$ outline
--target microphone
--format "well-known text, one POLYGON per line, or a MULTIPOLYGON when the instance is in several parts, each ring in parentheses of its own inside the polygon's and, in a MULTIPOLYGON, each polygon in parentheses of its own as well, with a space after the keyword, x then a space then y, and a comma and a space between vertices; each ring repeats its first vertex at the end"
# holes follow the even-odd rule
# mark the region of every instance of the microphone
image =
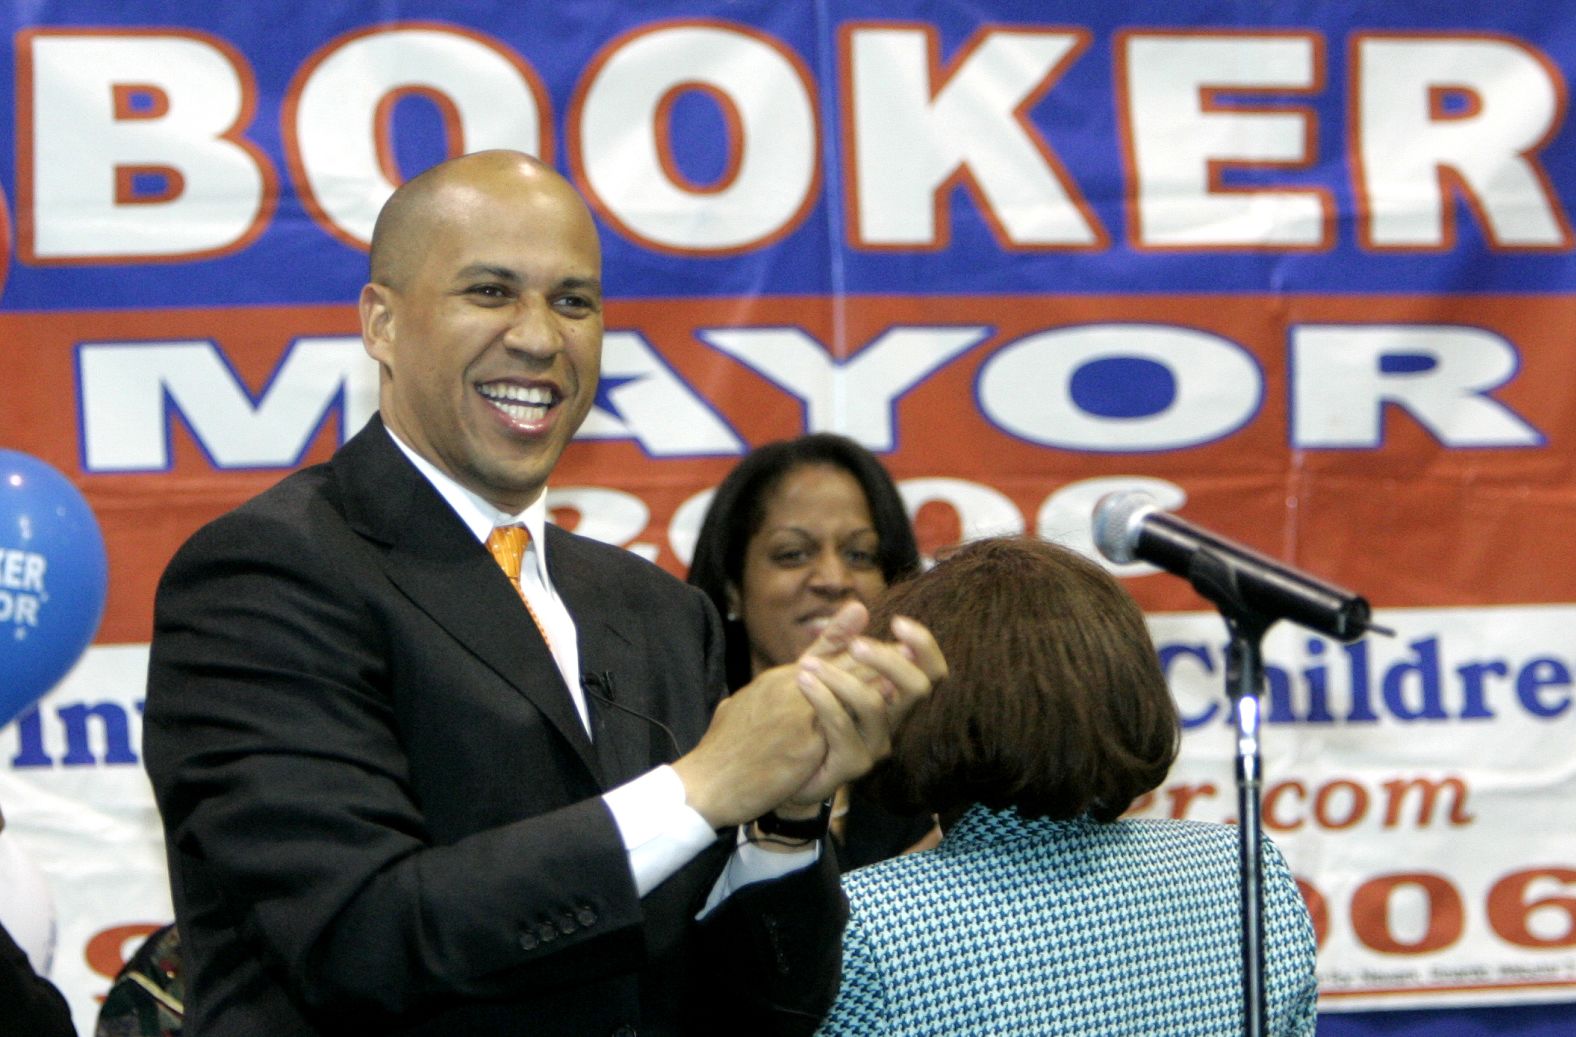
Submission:
POLYGON ((1282 618, 1343 641, 1354 641, 1368 631, 1393 636, 1393 631, 1372 623, 1369 603, 1361 596, 1319 580, 1239 544, 1220 538, 1160 509, 1153 497, 1138 491, 1110 492, 1099 500, 1093 513, 1093 539, 1100 553, 1117 564, 1145 561, 1189 580, 1199 593, 1224 609, 1261 618, 1266 625, 1282 618))
POLYGON ((672 730, 660 720, 645 713, 616 701, 614 677, 611 671, 604 670, 599 673, 588 671, 582 674, 582 688, 595 700, 605 706, 615 709, 653 725, 662 731, 672 748, 675 760, 682 755, 678 741, 672 730))

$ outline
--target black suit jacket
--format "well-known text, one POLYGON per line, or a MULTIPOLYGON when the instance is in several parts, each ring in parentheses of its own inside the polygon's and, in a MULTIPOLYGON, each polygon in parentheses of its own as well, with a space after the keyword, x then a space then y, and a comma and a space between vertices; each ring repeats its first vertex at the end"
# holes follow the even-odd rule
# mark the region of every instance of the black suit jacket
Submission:
POLYGON ((588 738, 548 650, 499 567, 374 419, 326 464, 304 470, 198 532, 171 561, 158 590, 146 709, 145 758, 165 827, 173 895, 188 973, 187 1031, 192 1037, 307 1034, 530 1034, 806 1032, 835 993, 843 904, 831 863, 744 889, 703 925, 692 921, 730 851, 731 833, 643 899, 637 897, 618 831, 599 794, 693 747, 722 689, 720 624, 705 598, 635 555, 548 527, 550 576, 577 622, 582 667, 622 708, 593 705, 596 742, 588 738))
POLYGON ((46 979, 35 973, 27 956, 4 927, 0 925, 0 1033, 22 1035, 29 1037, 76 1037, 69 1007, 60 992, 46 979))

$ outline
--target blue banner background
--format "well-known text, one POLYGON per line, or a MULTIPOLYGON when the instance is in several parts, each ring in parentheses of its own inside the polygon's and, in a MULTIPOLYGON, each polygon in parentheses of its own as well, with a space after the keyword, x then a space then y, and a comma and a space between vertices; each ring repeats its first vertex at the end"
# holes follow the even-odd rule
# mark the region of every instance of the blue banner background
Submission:
MULTIPOLYGON (((1477 220, 1461 211, 1456 246, 1443 252, 1374 254, 1356 243, 1347 152, 1348 38, 1354 31, 1487 31, 1534 43, 1564 71, 1576 66, 1576 23, 1567 4, 1516 2, 1477 6, 1408 2, 1367 3, 1137 2, 1110 5, 1005 1, 902 5, 844 0, 787 4, 758 0, 662 5, 601 4, 488 6, 440 0, 424 3, 247 6, 138 2, 93 4, 77 0, 9 8, 10 30, 44 27, 176 27, 213 34, 237 46, 255 74, 259 104, 244 135, 268 153, 282 179, 280 203, 263 235, 240 253, 195 263, 13 268, 0 307, 9 310, 349 302, 357 296, 365 266, 361 254, 332 238, 307 216, 282 160, 280 115, 285 88, 314 51, 341 34, 397 19, 446 22, 492 36, 519 54, 547 85, 557 163, 566 167, 564 119, 569 98, 587 65, 614 37, 646 23, 671 18, 728 20, 770 34, 799 55, 816 78, 825 164, 816 207, 793 234, 760 250, 714 259, 658 255, 604 227, 608 286, 613 296, 654 298, 752 294, 901 293, 921 294, 1274 291, 1361 293, 1565 291, 1576 278, 1571 254, 1487 253, 1477 220), (963 190, 951 192, 951 243, 935 252, 871 253, 849 247, 841 199, 848 158, 841 151, 837 35, 843 23, 865 20, 922 20, 938 29, 944 62, 984 24, 1085 28, 1093 35, 1090 45, 1030 111, 1031 120, 1065 166, 1112 240, 1096 252, 1004 252, 963 190), (1194 27, 1309 31, 1323 35, 1327 74, 1322 92, 1294 98, 1317 114, 1317 163, 1305 171, 1270 170, 1262 182, 1329 189, 1343 218, 1333 249, 1310 253, 1135 253, 1126 243, 1120 139, 1112 65, 1114 35, 1119 29, 1194 27)), ((406 103, 397 114, 400 166, 415 171, 442 157, 442 133, 428 106, 406 103)), ((1576 180, 1576 141, 1567 123, 1540 156, 1567 212, 1576 180)), ((688 147, 706 136, 686 133, 685 170, 703 180, 721 164, 720 152, 688 147)), ((717 118, 701 103, 677 113, 699 128, 717 118)), ((15 141, 15 104, 0 105, 0 133, 15 141)), ((0 55, 0 81, 15 83, 15 49, 0 55)), ((0 177, 10 198, 16 199, 15 168, 0 177)), ((1251 183, 1247 171, 1233 170, 1228 182, 1251 183)))
MULTIPOLYGON (((1348 39, 1355 31, 1484 31, 1516 37, 1540 48, 1567 78, 1576 64, 1576 10, 1570 3, 1512 0, 1492 5, 1441 5, 1421 0, 1382 2, 1135 0, 1109 6, 1055 0, 927 3, 884 0, 722 0, 676 4, 593 3, 488 5, 465 2, 214 5, 74 0, 10 6, 1 16, 11 35, 32 28, 175 28, 213 34, 243 53, 255 80, 257 107, 243 134, 266 153, 279 176, 280 196, 268 227, 250 246, 227 256, 193 262, 28 266, 13 259, 0 308, 10 312, 352 304, 364 279, 365 257, 310 219, 287 169, 280 124, 286 89, 313 54, 341 34, 400 19, 445 22, 493 37, 520 55, 539 75, 550 97, 551 138, 559 167, 567 169, 565 113, 578 82, 599 53, 621 34, 662 18, 715 19, 751 26, 793 50, 813 73, 824 157, 819 194, 807 218, 786 238, 737 256, 683 259, 654 252, 603 226, 608 289, 616 299, 781 296, 1129 295, 1228 292, 1370 294, 1564 293, 1576 286, 1576 260, 1569 251, 1516 254, 1489 250, 1477 220, 1461 207, 1455 247, 1437 252, 1376 254, 1356 242, 1348 143, 1348 39), (1074 27, 1089 31, 1092 43, 1032 109, 1029 116, 1089 203, 1112 243, 1093 252, 1005 251, 965 191, 951 192, 949 244, 936 252, 875 253, 851 247, 843 200, 849 157, 843 153, 837 33, 847 21, 920 21, 937 28, 944 63, 985 24, 1074 27), (1157 254, 1128 246, 1112 44, 1119 29, 1201 27, 1312 31, 1324 38, 1325 88, 1298 100, 1317 114, 1317 161, 1309 170, 1264 173, 1256 182, 1326 188, 1342 218, 1329 251, 1157 254)), ((1545 1037, 1576 1032, 1576 1005, 1326 1014, 1318 1032, 1341 1037, 1504 1034, 1545 1037)), ((443 131, 428 106, 404 104, 397 115, 398 164, 413 172, 443 157, 443 131)), ((717 175, 724 161, 712 109, 681 104, 675 127, 698 146, 679 156, 687 173, 701 182, 717 175)), ((1567 214, 1576 200, 1576 135, 1566 121, 1539 158, 1567 214)), ((15 96, 0 106, 0 135, 16 143, 15 96)), ((16 46, 0 52, 0 82, 16 84, 16 46)), ((18 184, 15 164, 0 167, 0 186, 15 206, 18 184)), ((1251 185, 1254 175, 1234 170, 1228 182, 1251 185)))

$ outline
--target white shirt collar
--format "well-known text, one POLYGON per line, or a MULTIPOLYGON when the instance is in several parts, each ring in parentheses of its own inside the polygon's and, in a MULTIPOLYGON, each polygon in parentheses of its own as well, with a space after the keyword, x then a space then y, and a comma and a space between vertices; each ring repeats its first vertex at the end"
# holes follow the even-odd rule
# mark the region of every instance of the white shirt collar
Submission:
POLYGON ((518 524, 525 525, 530 535, 532 550, 526 551, 526 557, 533 560, 541 583, 545 586, 551 586, 547 576, 545 542, 545 528, 547 512, 545 487, 533 502, 520 512, 512 515, 501 511, 485 499, 457 482, 405 443, 385 425, 393 441, 454 511, 479 542, 485 542, 495 526, 518 524))

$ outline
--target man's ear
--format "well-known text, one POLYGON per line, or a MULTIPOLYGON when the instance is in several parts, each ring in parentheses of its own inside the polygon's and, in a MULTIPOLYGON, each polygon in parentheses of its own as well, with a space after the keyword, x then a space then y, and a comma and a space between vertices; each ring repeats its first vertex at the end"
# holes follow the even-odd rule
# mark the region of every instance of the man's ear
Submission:
POLYGON ((392 370, 394 333, 393 290, 387 286, 368 282, 362 288, 359 300, 359 311, 364 348, 368 355, 386 369, 392 370))

